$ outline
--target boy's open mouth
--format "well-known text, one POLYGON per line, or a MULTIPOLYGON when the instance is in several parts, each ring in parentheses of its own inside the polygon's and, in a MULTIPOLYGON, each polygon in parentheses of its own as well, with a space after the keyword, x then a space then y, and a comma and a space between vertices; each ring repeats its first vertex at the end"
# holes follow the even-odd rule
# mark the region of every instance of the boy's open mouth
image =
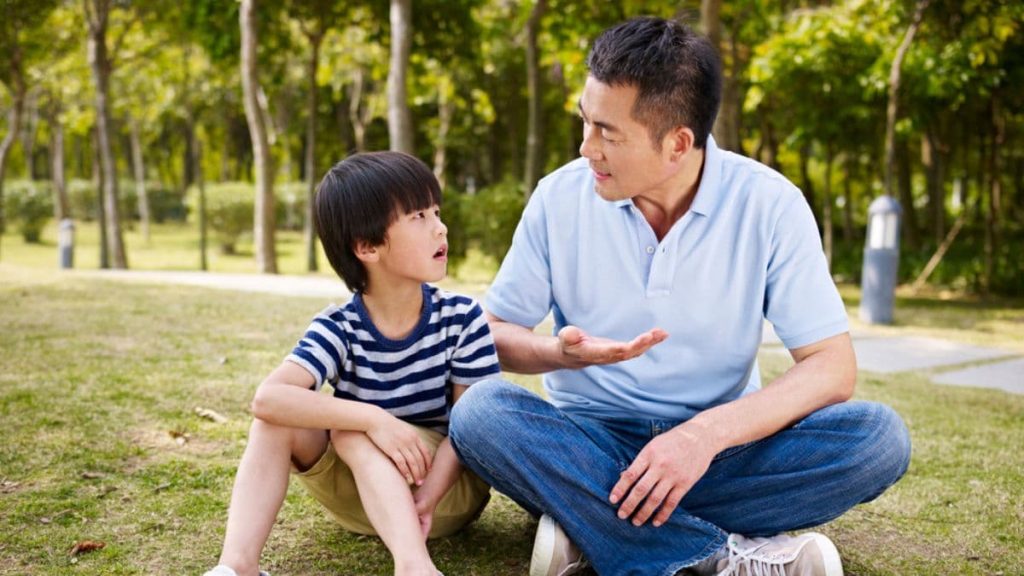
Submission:
POLYGON ((435 258, 445 258, 447 254, 448 250, 448 246, 447 245, 443 245, 435 252, 434 257, 435 258))

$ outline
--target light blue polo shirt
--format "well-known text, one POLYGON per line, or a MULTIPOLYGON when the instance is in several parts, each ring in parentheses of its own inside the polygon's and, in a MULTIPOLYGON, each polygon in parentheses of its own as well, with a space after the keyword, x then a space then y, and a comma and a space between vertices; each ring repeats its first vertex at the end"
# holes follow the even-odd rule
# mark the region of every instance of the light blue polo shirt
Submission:
POLYGON ((827 268, 814 218, 801 192, 782 175, 755 161, 717 148, 709 137, 701 182, 692 206, 660 242, 632 200, 608 202, 595 193, 593 175, 585 158, 572 161, 540 181, 523 214, 511 247, 485 300, 487 310, 501 319, 528 327, 536 326, 552 311, 556 330, 572 324, 592 335, 626 342, 656 326, 668 331, 668 339, 637 358, 616 364, 550 372, 543 379, 550 401, 564 410, 596 415, 682 420, 760 387, 756 358, 765 317, 785 344, 791 350, 848 331, 847 314, 827 268))

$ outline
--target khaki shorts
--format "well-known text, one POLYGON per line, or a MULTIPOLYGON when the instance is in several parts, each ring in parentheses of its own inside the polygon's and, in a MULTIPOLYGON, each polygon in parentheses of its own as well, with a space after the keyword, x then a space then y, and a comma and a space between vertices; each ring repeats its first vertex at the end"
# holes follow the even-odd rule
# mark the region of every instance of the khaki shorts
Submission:
MULTIPOLYGON (((330 442, 327 448, 318 462, 307 471, 299 472, 293 468, 293 474, 309 493, 326 508, 331 517, 345 529, 360 534, 377 535, 366 515, 351 470, 337 455, 330 442)), ((489 499, 489 486, 471 471, 464 468, 459 479, 439 503, 435 511, 429 538, 437 538, 453 534, 479 517, 489 499)), ((442 434, 426 428, 416 427, 433 455, 443 438, 442 434)))

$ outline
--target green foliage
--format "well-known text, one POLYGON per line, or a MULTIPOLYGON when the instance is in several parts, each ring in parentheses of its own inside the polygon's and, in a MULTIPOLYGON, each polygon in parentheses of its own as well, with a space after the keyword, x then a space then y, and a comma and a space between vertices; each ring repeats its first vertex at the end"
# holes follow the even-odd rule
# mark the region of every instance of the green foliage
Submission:
MULTIPOLYGON (((254 187, 252 183, 233 182, 205 185, 205 202, 207 223, 222 253, 227 254, 235 253, 237 243, 243 234, 252 230, 254 223, 254 187)), ((187 202, 191 221, 195 221, 199 212, 199 188, 191 187, 187 194, 187 202)))
POLYGON ((4 187, 4 208, 7 220, 17 223, 17 228, 26 242, 33 243, 38 243, 44 226, 53 216, 54 208, 51 189, 48 183, 21 180, 6 183, 4 187))
POLYGON ((445 193, 442 217, 449 229, 450 259, 455 265, 464 258, 469 247, 476 247, 485 255, 500 263, 511 245, 513 235, 525 205, 525 200, 519 181, 507 180, 498 184, 483 189, 471 195, 452 192, 445 193))
MULTIPOLYGON (((159 181, 150 181, 146 184, 151 220, 158 223, 169 221, 185 221, 187 211, 182 193, 159 181)), ((67 190, 71 212, 74 218, 89 221, 97 220, 99 212, 99 202, 97 190, 94 182, 90 180, 75 179, 67 182, 67 190)), ((120 180, 119 185, 120 215, 126 220, 135 220, 139 218, 138 199, 134 181, 130 180, 120 180)))

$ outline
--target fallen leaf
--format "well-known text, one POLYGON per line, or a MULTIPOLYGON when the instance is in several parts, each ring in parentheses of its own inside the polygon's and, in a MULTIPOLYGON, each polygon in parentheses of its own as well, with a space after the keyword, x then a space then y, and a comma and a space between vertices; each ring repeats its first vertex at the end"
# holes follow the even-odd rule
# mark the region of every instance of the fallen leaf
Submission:
POLYGON ((71 556, 75 556, 104 548, 107 545, 103 541, 85 540, 77 543, 73 546, 69 552, 71 556))
POLYGON ((80 475, 84 479, 100 479, 105 477, 105 473, 90 471, 85 471, 80 475))
POLYGON ((20 487, 21 483, 17 482, 9 481, 5 479, 0 484, 0 493, 12 493, 20 487))
POLYGON ((168 435, 175 441, 178 446, 183 446, 190 440, 191 436, 189 433, 177 430, 169 430, 168 435))
POLYGON ((228 422, 228 418, 221 414, 213 410, 200 407, 196 407, 194 410, 197 415, 201 417, 212 421, 216 423, 221 424, 228 422))

